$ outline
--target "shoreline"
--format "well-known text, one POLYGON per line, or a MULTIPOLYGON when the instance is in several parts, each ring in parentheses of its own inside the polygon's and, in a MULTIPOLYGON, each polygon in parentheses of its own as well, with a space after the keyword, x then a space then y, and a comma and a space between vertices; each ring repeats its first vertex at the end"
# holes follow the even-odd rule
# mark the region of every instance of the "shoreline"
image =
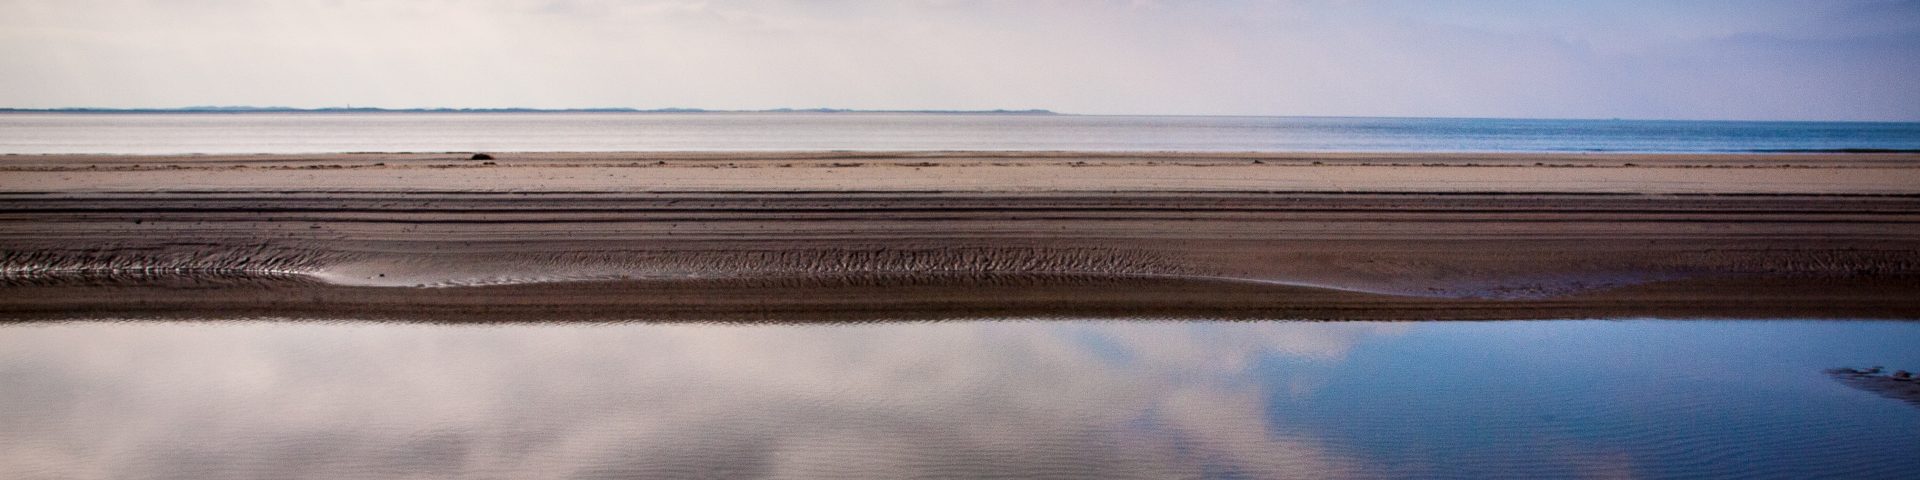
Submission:
POLYGON ((0 162, 0 320, 350 315, 397 320, 515 321, 656 318, 803 321, 1102 315, 1128 317, 1365 320, 1673 317, 1920 318, 1920 155, 1737 156, 1275 154, 1257 157, 1204 153, 1157 155, 812 152, 733 154, 498 154, 484 162, 447 154, 152 157, 90 156, 0 162))
POLYGON ((0 303, 0 324, 114 320, 188 320, 264 318, 311 321, 425 322, 455 324, 577 322, 824 323, 964 320, 1105 318, 1126 320, 1457 321, 1620 319, 1721 320, 1912 320, 1920 316, 1909 280, 1830 280, 1814 283, 1767 280, 1700 280, 1659 282, 1545 298, 1510 300, 1410 297, 1236 282, 1114 277, 1021 277, 940 279, 920 278, 709 280, 668 282, 586 281, 421 289, 328 285, 288 279, 180 279, 126 283, 91 281, 5 287, 21 297, 0 303))

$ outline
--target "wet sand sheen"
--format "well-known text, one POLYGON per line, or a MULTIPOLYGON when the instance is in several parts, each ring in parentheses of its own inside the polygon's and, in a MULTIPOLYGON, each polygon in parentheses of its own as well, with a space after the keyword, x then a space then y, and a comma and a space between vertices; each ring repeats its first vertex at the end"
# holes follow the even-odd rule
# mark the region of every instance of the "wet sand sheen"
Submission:
POLYGON ((0 270, 6 283, 0 314, 13 319, 224 314, 488 321, 542 314, 552 318, 845 319, 1073 314, 1344 319, 1451 319, 1621 316, 1920 317, 1920 226, 1920 183, 1914 155, 1767 155, 995 154, 933 152, 885 154, 503 154, 489 164, 436 155, 104 157, 32 156, 0 160, 0 270))

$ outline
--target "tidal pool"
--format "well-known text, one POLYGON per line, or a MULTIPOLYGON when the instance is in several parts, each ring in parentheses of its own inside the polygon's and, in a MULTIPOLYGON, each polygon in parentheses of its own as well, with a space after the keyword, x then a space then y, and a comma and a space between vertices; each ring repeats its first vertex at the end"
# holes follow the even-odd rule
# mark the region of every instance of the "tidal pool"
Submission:
POLYGON ((40 323, 0 326, 0 470, 15 478, 353 478, 380 477, 550 478, 807 478, 1012 477, 1027 478, 1782 477, 1912 478, 1920 469, 1920 405, 1837 382, 1826 370, 1846 366, 1920 370, 1920 322, 1795 321, 1223 322, 1193 321, 999 320, 903 323, 754 325, 642 323, 464 325, 260 321, 40 323))

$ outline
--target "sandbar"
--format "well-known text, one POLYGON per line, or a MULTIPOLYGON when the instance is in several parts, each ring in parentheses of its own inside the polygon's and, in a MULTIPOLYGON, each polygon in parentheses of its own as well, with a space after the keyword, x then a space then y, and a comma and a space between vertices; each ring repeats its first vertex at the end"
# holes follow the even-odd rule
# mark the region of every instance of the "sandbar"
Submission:
POLYGON ((491 153, 493 160, 470 160, 467 153, 149 156, 39 155, 0 157, 0 318, 18 321, 111 318, 350 318, 467 322, 587 320, 809 321, 1024 317, 1251 318, 1405 320, 1548 318, 1920 318, 1920 154, 1778 154, 1756 155, 953 152, 491 153))

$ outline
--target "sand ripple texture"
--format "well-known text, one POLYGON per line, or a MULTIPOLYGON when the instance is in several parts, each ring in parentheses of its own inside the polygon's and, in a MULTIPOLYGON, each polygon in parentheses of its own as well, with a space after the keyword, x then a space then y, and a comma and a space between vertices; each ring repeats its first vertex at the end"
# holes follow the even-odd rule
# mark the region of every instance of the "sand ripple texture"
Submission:
MULTIPOLYGON (((1143 285, 1181 285, 1177 305, 1333 316, 1365 302, 1426 302, 1426 309, 1480 310, 1642 293, 1782 291, 1808 306, 1852 301, 1842 312, 1913 316, 1920 277, 1920 198, 1895 195, 1804 195, 1380 194, 1188 192, 813 193, 809 192, 592 193, 210 192, 45 192, 0 195, 0 280, 17 294, 76 285, 125 287, 137 292, 159 283, 232 282, 255 285, 254 299, 275 290, 331 291, 372 300, 405 296, 432 305, 434 287, 548 295, 601 289, 630 299, 586 303, 647 309, 682 301, 695 290, 839 302, 854 310, 894 303, 934 303, 961 310, 965 304, 1006 304, 1003 290, 1025 290, 1035 304, 1074 299, 1084 307, 1140 297, 1143 285)), ((55 309, 53 304, 11 295, 0 310, 55 309)), ((1693 314, 1711 314, 1715 296, 1705 294, 1693 314)), ((580 299, 557 294, 555 305, 580 299)), ((210 293, 242 296, 241 288, 210 293)))

